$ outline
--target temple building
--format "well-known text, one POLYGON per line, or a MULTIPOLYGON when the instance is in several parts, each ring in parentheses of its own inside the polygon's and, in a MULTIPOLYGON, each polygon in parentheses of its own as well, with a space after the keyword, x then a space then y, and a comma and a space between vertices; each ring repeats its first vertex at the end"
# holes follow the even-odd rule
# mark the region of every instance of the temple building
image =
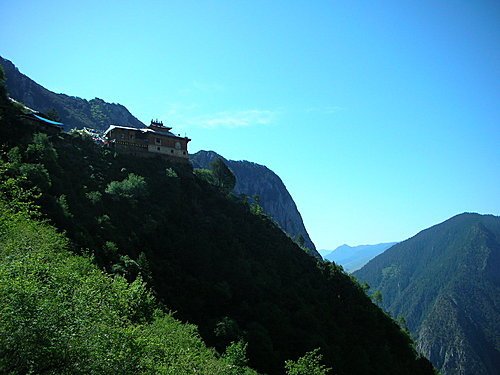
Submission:
POLYGON ((119 152, 124 152, 139 156, 150 156, 159 155, 170 159, 174 159, 180 161, 188 161, 189 157, 187 147, 188 142, 192 140, 190 138, 178 136, 170 132, 171 127, 164 126, 162 122, 152 120, 150 125, 145 128, 137 128, 122 126, 112 125, 105 131, 104 135, 110 144, 119 152))

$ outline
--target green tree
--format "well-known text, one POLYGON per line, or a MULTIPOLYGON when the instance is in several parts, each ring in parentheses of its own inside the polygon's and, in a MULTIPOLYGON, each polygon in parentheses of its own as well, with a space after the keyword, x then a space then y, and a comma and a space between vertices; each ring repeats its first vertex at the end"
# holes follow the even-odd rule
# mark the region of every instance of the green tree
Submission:
POLYGON ((373 301, 378 305, 380 306, 381 305, 383 301, 383 297, 381 292, 380 290, 376 290, 373 294, 372 297, 373 301))
POLYGON ((170 178, 177 178, 178 176, 174 169, 170 167, 168 168, 166 168, 166 176, 170 178))
POLYGON ((152 277, 150 264, 145 253, 141 251, 137 259, 137 264, 139 268, 140 272, 143 277, 144 278, 150 280, 152 277))
POLYGON ((248 360, 246 355, 247 343, 241 341, 231 343, 226 349, 223 358, 230 362, 233 365, 239 367, 243 367, 247 365, 248 360))
POLYGON ((132 259, 127 255, 123 255, 119 257, 119 261, 112 266, 112 272, 120 275, 124 277, 130 281, 135 280, 139 273, 140 268, 136 261, 132 259))
POLYGON ((253 201, 250 205, 250 212, 253 214, 258 216, 263 215, 265 214, 263 209, 261 205, 260 204, 260 197, 259 195, 255 195, 251 198, 253 198, 253 201))
POLYGON ((233 190, 236 183, 236 178, 232 172, 227 166, 220 158, 217 158, 210 164, 213 175, 215 182, 215 184, 223 193, 228 194, 233 190))
POLYGON ((326 375, 330 373, 332 369, 328 368, 321 364, 322 356, 319 352, 319 348, 315 349, 315 350, 308 352, 302 357, 300 357, 297 361, 289 360, 285 362, 286 375, 326 375))
POLYGON ((62 195, 58 197, 57 202, 61 209, 64 216, 64 217, 69 218, 73 218, 73 215, 70 210, 66 195, 62 194, 62 195))
MULTIPOLYGON (((40 215, 39 207, 32 201, 39 199, 41 195, 39 186, 33 186, 32 181, 29 181, 28 176, 23 172, 19 173, 19 168, 21 163, 17 152, 9 153, 8 158, 15 161, 4 162, 0 157, 0 200, 4 202, 6 206, 16 211, 20 211, 31 217, 36 217, 40 215)), ((45 183, 50 183, 50 179, 46 180, 47 176, 41 171, 41 180, 45 183)))
POLYGON ((194 174, 202 180, 212 185, 215 185, 215 181, 214 176, 212 171, 208 169, 194 169, 194 174))
POLYGON ((121 181, 113 181, 109 183, 105 191, 106 193, 110 195, 115 199, 126 199, 135 200, 147 196, 148 194, 147 184, 144 177, 131 173, 130 173, 127 178, 121 181))
POLYGON ((51 179, 49 174, 47 170, 43 164, 36 164, 24 163, 19 166, 18 170, 20 175, 24 176, 32 187, 37 187, 40 191, 44 192, 48 190, 52 185, 51 179))
POLYGON ((214 332, 216 336, 225 338, 229 340, 235 340, 239 339, 241 335, 241 331, 238 323, 234 320, 226 316, 216 323, 216 328, 215 326, 214 332))
POLYGON ((28 145, 26 152, 28 161, 42 163, 46 166, 48 166, 56 162, 58 155, 47 134, 43 133, 35 133, 33 136, 33 142, 28 145))
POLYGON ((305 239, 302 234, 298 234, 295 238, 295 242, 302 248, 306 247, 305 246, 305 239))
POLYGON ((95 205, 101 202, 102 194, 98 191, 92 191, 85 193, 86 198, 94 205, 95 205))

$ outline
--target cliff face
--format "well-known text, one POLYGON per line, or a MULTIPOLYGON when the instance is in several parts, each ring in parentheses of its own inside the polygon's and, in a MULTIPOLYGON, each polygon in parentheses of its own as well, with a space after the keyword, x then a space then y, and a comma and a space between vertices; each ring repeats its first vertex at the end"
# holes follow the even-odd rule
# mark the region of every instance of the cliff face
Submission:
POLYGON ((7 90, 10 97, 35 110, 45 113, 52 110, 56 111, 67 130, 74 128, 80 128, 87 127, 104 130, 111 124, 124 125, 135 127, 142 127, 145 125, 132 115, 123 105, 112 103, 108 103, 101 99, 96 98, 89 101, 81 98, 69 96, 64 94, 57 94, 43 87, 19 71, 11 61, 0 57, 0 63, 5 73, 7 90))
POLYGON ((305 246, 312 250, 314 256, 320 257, 303 223, 302 218, 293 199, 279 176, 265 166, 247 161, 239 161, 227 160, 213 151, 200 151, 190 156, 190 160, 195 168, 209 168, 210 163, 216 158, 221 158, 236 176, 236 185, 234 191, 237 194, 244 194, 251 197, 258 195, 260 200, 259 203, 268 215, 270 215, 290 237, 295 238, 302 236, 305 242, 305 246))

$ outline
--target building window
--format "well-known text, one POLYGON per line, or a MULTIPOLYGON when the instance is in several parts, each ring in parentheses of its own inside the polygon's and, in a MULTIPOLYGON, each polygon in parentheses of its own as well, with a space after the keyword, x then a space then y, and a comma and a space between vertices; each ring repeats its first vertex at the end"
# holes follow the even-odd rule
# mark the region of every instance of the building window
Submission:
POLYGON ((129 137, 130 139, 134 139, 134 135, 132 134, 130 134, 129 137))
POLYGON ((187 152, 183 151, 183 155, 186 155, 186 153, 187 152))
POLYGON ((173 151, 175 150, 171 150, 171 153, 175 152, 173 151))
POLYGON ((180 142, 176 142, 175 144, 175 148, 178 150, 182 149, 181 148, 181 146, 180 142))
POLYGON ((161 144, 161 139, 159 138, 155 138, 156 145, 157 144, 161 144))
POLYGON ((160 151, 160 147, 158 145, 157 150, 158 151, 160 151))

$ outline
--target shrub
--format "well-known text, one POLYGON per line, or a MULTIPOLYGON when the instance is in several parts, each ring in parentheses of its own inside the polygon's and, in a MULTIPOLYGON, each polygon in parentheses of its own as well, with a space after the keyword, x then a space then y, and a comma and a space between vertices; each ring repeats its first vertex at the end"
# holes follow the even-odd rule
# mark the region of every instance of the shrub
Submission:
POLYGON ((113 199, 128 199, 133 200, 137 199, 142 198, 148 195, 147 183, 143 177, 132 173, 130 173, 127 178, 122 181, 113 181, 109 183, 105 191, 105 192, 113 197, 113 199))
POLYGON ((315 349, 315 350, 308 352, 302 357, 297 360, 298 361, 289 360, 285 362, 285 366, 287 375, 326 375, 330 373, 331 369, 326 367, 320 363, 322 358, 322 354, 319 354, 319 349, 315 349))

